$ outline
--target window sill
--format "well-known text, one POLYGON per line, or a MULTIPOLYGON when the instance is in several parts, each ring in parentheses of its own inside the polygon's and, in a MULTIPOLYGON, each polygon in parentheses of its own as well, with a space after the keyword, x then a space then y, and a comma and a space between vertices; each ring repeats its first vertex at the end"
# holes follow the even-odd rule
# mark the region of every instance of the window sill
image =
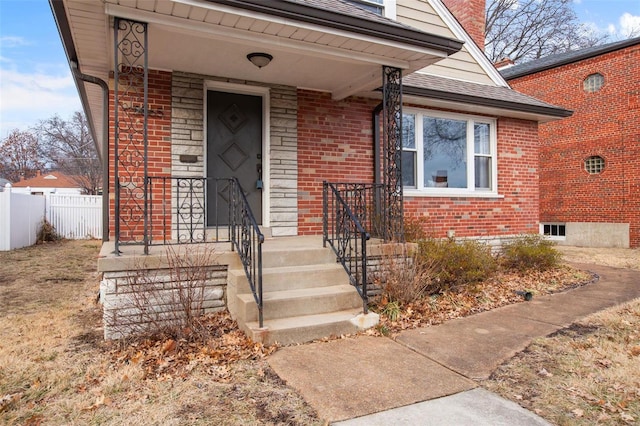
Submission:
POLYGON ((486 198, 503 199, 505 196, 492 191, 470 191, 462 189, 454 189, 444 190, 440 189, 426 190, 409 189, 405 188, 403 191, 403 195, 407 197, 437 197, 441 198, 445 197, 450 198, 486 198))

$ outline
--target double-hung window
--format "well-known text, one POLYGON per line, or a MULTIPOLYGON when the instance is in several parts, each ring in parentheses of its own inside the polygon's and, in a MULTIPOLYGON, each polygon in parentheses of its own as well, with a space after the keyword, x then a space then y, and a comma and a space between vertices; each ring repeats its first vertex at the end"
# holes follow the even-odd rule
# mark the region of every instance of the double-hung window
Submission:
POLYGON ((405 191, 408 195, 497 195, 496 139, 496 121, 490 118, 422 110, 405 109, 403 116, 402 149, 402 172, 405 191))

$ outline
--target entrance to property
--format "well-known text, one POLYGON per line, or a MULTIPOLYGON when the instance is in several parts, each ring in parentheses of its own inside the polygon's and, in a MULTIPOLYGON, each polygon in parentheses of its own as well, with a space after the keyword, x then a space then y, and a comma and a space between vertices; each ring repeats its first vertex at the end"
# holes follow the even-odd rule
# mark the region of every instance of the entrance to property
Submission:
MULTIPOLYGON (((207 90, 207 177, 214 183, 216 178, 226 178, 237 177, 258 224, 262 224, 262 191, 263 187, 262 158, 262 122, 263 100, 261 96, 207 90)), ((207 226, 228 225, 229 209, 228 190, 227 185, 218 185, 211 183, 207 188, 207 226)))

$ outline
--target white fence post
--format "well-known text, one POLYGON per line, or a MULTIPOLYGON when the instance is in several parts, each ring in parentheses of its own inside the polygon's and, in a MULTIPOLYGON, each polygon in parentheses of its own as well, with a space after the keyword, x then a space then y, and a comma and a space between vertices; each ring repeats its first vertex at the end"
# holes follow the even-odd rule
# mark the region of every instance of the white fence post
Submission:
POLYGON ((53 225, 59 235, 65 238, 72 239, 102 238, 102 197, 98 195, 57 194, 47 194, 47 219, 51 225, 53 225))
POLYGON ((7 183, 5 187, 3 192, 0 192, 0 251, 5 251, 10 250, 10 212, 11 190, 11 185, 7 183))
POLYGON ((10 186, 6 186, 4 191, 0 193, 0 250, 6 251, 35 244, 37 237, 37 233, 44 219, 45 197, 26 194, 19 194, 11 192, 10 186))

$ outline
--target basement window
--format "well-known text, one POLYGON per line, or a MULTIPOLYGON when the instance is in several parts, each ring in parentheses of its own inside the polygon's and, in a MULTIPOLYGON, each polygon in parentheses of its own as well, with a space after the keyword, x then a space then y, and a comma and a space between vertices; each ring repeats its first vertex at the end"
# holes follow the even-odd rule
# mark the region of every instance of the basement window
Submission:
POLYGON ((595 73, 586 77, 583 83, 583 88, 585 92, 591 93, 596 92, 602 88, 604 84, 604 76, 599 73, 595 73))
POLYGON ((559 223, 540 223, 541 233, 551 239, 559 239, 564 240, 566 236, 566 225, 559 223))
POLYGON ((584 160, 584 164, 585 170, 590 174, 599 174, 603 172, 605 165, 605 161, 603 157, 597 156, 591 156, 584 160))

